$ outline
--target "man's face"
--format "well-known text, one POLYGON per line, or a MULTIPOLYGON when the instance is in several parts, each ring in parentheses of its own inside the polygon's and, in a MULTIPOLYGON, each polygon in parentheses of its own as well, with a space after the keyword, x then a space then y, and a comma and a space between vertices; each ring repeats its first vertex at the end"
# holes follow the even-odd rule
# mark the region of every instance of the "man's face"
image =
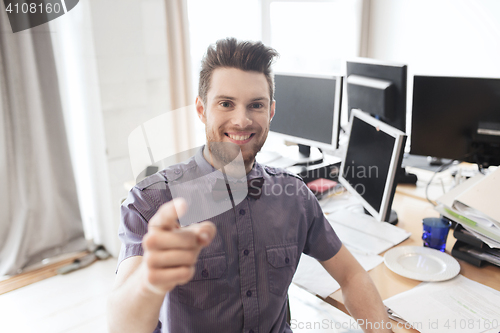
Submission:
POLYGON ((238 145, 241 150, 247 172, 250 170, 256 155, 264 144, 268 134, 270 121, 274 115, 275 109, 275 103, 270 101, 269 86, 264 74, 252 71, 244 71, 233 68, 218 68, 213 71, 209 90, 207 94, 206 105, 202 102, 201 98, 197 96, 196 107, 199 117, 206 126, 207 144, 211 154, 222 162, 229 163, 235 156, 224 149, 216 149, 222 145, 209 144, 215 142, 232 143, 238 145))

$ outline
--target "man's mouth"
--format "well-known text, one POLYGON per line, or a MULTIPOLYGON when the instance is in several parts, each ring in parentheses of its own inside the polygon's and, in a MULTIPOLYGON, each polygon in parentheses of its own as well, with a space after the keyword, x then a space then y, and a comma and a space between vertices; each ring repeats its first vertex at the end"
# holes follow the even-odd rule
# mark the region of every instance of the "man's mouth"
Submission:
POLYGON ((224 133, 230 140, 232 142, 238 144, 244 144, 250 141, 255 134, 256 133, 224 133))

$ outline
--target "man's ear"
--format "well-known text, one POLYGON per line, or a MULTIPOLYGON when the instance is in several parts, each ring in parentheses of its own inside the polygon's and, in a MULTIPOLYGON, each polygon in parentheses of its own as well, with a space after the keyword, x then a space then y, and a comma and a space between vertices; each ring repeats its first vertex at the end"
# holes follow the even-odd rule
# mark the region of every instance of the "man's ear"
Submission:
POLYGON ((275 114, 275 110, 276 102, 277 101, 273 100, 271 105, 270 112, 270 120, 271 122, 275 114))
POLYGON ((206 118, 205 107, 203 102, 200 96, 197 96, 196 99, 196 109, 198 116, 203 123, 206 124, 206 118))

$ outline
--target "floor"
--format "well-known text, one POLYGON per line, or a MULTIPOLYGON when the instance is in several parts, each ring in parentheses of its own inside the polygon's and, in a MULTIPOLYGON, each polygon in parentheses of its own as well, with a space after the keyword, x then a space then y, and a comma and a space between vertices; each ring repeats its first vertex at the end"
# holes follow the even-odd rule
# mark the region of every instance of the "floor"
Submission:
MULTIPOLYGON (((114 280, 114 272, 116 265, 116 259, 110 259, 103 261, 98 261, 86 268, 66 275, 53 277, 5 294, 0 296, 0 332, 7 333, 107 333, 106 318, 106 301, 114 280)), ((347 329, 352 319, 343 313, 293 284, 289 291, 292 320, 291 324, 294 333, 316 332, 321 333, 336 333, 361 332, 361 330, 347 329)))

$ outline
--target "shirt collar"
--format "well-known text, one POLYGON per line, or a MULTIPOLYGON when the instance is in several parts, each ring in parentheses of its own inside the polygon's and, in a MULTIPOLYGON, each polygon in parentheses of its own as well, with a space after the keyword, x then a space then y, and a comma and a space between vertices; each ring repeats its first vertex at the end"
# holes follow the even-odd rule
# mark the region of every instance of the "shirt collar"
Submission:
MULTIPOLYGON (((214 184, 217 178, 225 179, 221 171, 214 168, 205 158, 203 152, 205 145, 203 145, 197 152, 194 157, 195 161, 199 168, 202 173, 211 180, 212 185, 214 184)), ((246 175, 247 180, 251 180, 257 178, 263 177, 264 173, 263 166, 255 161, 253 166, 249 173, 246 175)))

